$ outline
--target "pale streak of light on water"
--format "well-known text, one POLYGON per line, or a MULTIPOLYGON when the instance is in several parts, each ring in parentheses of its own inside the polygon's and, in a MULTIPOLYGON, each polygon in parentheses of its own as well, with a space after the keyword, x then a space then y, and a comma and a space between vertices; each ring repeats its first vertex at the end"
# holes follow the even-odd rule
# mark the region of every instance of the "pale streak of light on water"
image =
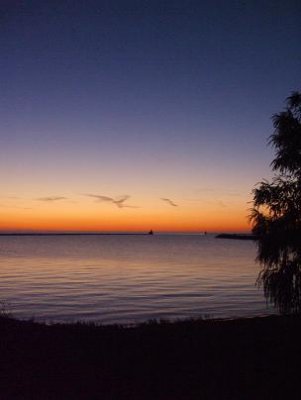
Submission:
POLYGON ((205 316, 218 317, 234 317, 262 315, 276 312, 267 306, 262 291, 254 285, 260 268, 255 264, 256 248, 252 241, 245 241, 216 239, 211 235, 204 236, 188 235, 155 235, 146 236, 0 236, 0 300, 7 301, 15 317, 49 321, 61 321, 92 320, 104 323, 127 323, 164 318, 168 319, 205 316))

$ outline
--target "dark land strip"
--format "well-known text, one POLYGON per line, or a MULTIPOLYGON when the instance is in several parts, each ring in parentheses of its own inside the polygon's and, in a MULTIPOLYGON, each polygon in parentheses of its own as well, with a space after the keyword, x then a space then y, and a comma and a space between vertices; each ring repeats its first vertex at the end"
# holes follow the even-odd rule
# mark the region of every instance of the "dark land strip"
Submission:
POLYGON ((27 399, 48 400, 99 399, 103 400, 142 399, 184 399, 240 399, 300 399, 301 386, 300 382, 301 372, 301 318, 297 316, 272 316, 260 318, 229 320, 180 321, 173 323, 160 323, 152 322, 134 327, 110 326, 98 326, 91 324, 59 324, 49 325, 26 321, 20 321, 6 317, 0 317, 0 400, 23 400, 27 399))
POLYGON ((256 235, 250 234, 237 234, 221 233, 223 234, 219 234, 215 237, 218 239, 228 239, 245 240, 258 240, 258 238, 256 235))

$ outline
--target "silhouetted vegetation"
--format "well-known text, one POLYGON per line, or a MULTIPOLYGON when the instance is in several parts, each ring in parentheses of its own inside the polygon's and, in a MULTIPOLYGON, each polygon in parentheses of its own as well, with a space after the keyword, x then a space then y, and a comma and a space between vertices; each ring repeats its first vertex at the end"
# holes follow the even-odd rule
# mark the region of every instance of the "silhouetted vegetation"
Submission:
POLYGON ((258 259, 263 268, 257 281, 263 284, 265 295, 272 302, 284 313, 301 311, 301 93, 295 91, 287 100, 287 108, 282 112, 273 116, 273 121, 275 132, 270 138, 270 144, 276 149, 276 156, 272 163, 272 167, 276 174, 271 182, 262 181, 253 192, 253 208, 251 218, 253 225, 253 232, 258 238, 258 259))
POLYGON ((0 318, 11 318, 12 316, 9 305, 6 301, 0 300, 0 318))

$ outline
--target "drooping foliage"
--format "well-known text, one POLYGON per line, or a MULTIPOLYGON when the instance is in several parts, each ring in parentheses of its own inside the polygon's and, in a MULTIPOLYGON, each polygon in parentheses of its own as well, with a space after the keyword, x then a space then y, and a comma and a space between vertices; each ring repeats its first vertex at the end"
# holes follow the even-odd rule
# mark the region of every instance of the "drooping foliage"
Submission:
POLYGON ((258 278, 258 282, 263 285, 266 297, 278 307, 281 312, 301 312, 301 306, 301 93, 295 91, 287 100, 287 108, 282 112, 273 116, 274 133, 270 138, 270 144, 275 148, 276 156, 272 163, 272 167, 275 175, 271 182, 263 181, 253 190, 253 207, 251 215, 251 219, 253 226, 253 232, 258 238, 258 260, 262 266, 262 270, 258 278))

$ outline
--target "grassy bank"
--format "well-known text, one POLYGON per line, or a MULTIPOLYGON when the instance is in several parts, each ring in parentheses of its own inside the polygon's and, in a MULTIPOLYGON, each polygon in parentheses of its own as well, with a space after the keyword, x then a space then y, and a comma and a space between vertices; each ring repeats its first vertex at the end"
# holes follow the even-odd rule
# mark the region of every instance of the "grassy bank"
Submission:
POLYGON ((106 327, 80 324, 66 325, 46 325, 0 317, 0 400, 39 399, 67 400, 80 399, 186 399, 269 399, 282 398, 299 399, 300 378, 301 330, 301 319, 297 317, 273 317, 220 321, 185 321, 173 323, 151 323, 129 328, 114 326, 106 327))

